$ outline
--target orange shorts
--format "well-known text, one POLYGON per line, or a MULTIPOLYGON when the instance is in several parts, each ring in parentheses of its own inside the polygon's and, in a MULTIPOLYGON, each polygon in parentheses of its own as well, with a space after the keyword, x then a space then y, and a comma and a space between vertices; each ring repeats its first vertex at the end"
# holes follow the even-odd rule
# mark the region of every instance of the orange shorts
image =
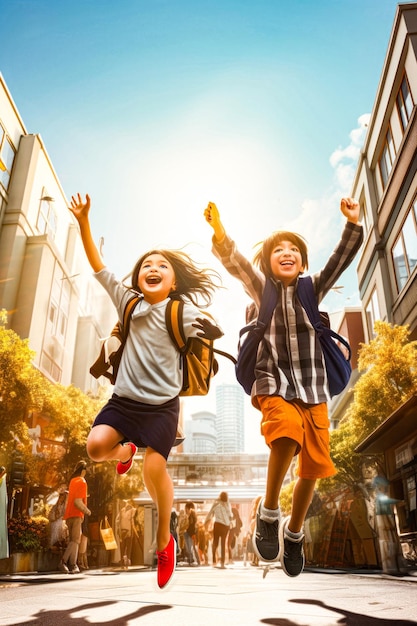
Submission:
POLYGON ((297 442, 298 466, 297 473, 299 477, 313 480, 331 476, 335 474, 336 470, 330 457, 329 444, 329 422, 327 404, 323 403, 316 405, 308 405, 300 401, 289 402, 278 396, 257 396, 256 400, 262 413, 261 432, 268 446, 271 447, 272 442, 283 437, 289 438, 297 442))

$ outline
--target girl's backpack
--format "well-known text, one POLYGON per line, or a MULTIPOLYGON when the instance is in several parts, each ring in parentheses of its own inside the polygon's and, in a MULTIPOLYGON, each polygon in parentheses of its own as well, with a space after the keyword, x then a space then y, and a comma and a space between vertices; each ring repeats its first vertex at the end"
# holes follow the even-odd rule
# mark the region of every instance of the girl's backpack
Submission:
MULTIPOLYGON (((215 353, 225 356, 235 363, 236 361, 232 356, 225 352, 215 349, 213 340, 197 337, 193 337, 186 339, 183 326, 183 301, 169 299, 166 310, 166 324, 171 339, 181 356, 181 365, 183 372, 183 384, 179 395, 183 396, 206 395, 209 390, 211 379, 218 371, 218 364, 215 358, 215 353)), ((91 367, 89 372, 96 378, 103 376, 107 377, 111 383, 115 383, 122 354, 128 333, 131 315, 141 296, 135 295, 126 304, 123 317, 123 325, 119 321, 113 329, 109 338, 104 342, 97 359, 91 367)))

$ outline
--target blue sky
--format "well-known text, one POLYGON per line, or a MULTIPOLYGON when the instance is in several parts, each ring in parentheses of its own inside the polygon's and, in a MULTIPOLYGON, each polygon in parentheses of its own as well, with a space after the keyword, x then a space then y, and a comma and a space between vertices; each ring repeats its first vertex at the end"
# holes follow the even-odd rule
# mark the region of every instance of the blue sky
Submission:
MULTIPOLYGON (((311 271, 319 269, 337 241, 343 223, 339 211, 340 198, 348 193, 382 70, 397 5, 394 0, 244 0, 236 1, 100 0, 16 0, 2 3, 0 69, 29 133, 40 133, 68 198, 77 191, 89 193, 93 201, 91 217, 95 238, 104 237, 105 262, 121 277, 128 273, 139 255, 153 246, 183 247, 202 263, 221 269, 210 252, 211 231, 201 216, 208 201, 216 201, 226 227, 245 253, 252 256, 254 244, 279 228, 298 230, 309 242, 311 271)), ((225 290, 216 299, 214 311, 227 334, 219 346, 235 352, 237 329, 243 325, 246 300, 238 283, 224 276, 225 290)), ((354 269, 342 276, 343 291, 330 293, 324 304, 332 311, 359 303, 354 269)), ((217 380, 229 380, 233 375, 227 364, 217 380)))

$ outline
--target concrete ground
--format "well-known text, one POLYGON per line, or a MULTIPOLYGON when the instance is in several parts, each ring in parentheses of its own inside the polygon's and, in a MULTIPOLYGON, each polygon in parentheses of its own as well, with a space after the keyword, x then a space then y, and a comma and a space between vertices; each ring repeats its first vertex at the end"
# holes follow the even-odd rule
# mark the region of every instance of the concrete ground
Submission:
POLYGON ((73 576, 59 573, 0 576, 0 626, 30 625, 35 626, 82 626, 101 624, 116 626, 138 625, 143 626, 224 626, 250 626, 262 624, 276 626, 407 626, 417 623, 417 573, 400 578, 381 574, 307 571, 293 579, 286 576, 279 567, 265 568, 236 563, 223 570, 211 567, 178 567, 173 585, 167 591, 160 591, 156 585, 156 571, 145 568, 131 568, 128 572, 115 569, 90 570, 85 573, 73 576))

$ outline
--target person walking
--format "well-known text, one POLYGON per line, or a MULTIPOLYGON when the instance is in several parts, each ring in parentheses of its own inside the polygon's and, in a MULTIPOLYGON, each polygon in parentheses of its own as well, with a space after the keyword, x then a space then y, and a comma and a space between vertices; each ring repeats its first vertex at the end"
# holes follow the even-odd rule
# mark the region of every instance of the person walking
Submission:
POLYGON ((214 516, 212 552, 212 556, 213 566, 216 566, 217 560, 217 549, 220 540, 220 568, 225 570, 226 543, 226 539, 229 532, 230 526, 233 516, 230 505, 227 492, 222 491, 217 499, 213 504, 205 519, 205 525, 208 525, 209 522, 214 516))
POLYGON ((240 534, 243 523, 238 510, 237 506, 231 506, 232 515, 232 519, 229 532, 227 541, 228 557, 228 563, 233 565, 233 552, 236 546, 237 540, 240 534))
POLYGON ((176 566, 176 542, 170 531, 170 520, 174 497, 172 480, 167 470, 167 460, 176 438, 179 414, 179 395, 182 388, 183 376, 181 356, 170 338, 165 319, 165 311, 170 298, 184 300, 183 326, 186 339, 197 336, 215 339, 224 334, 212 318, 208 319, 198 308, 200 297, 208 306, 216 286, 215 279, 218 275, 212 270, 199 268, 185 252, 172 250, 151 250, 143 254, 134 266, 131 276, 131 287, 116 279, 105 265, 92 237, 89 220, 90 199, 87 194, 84 202, 79 193, 71 199, 70 210, 78 222, 85 251, 96 278, 108 293, 116 309, 121 324, 126 304, 133 295, 140 295, 131 317, 128 336, 124 347, 112 396, 97 416, 87 439, 87 453, 93 461, 119 460, 115 469, 119 475, 130 471, 138 447, 145 449, 143 464, 143 478, 148 491, 157 508, 158 520, 156 537, 157 549, 157 583, 160 588, 166 587, 171 580, 176 566))
POLYGON ((188 518, 187 528, 184 533, 185 548, 188 561, 189 565, 192 566, 199 565, 199 558, 196 546, 197 518, 196 512, 194 506, 193 502, 187 502, 185 506, 185 512, 188 518))
POLYGON ((120 546, 120 554, 121 558, 120 563, 123 569, 127 570, 131 563, 131 555, 133 542, 134 524, 134 519, 136 512, 136 510, 131 501, 125 501, 116 518, 116 525, 120 546))
MULTIPOLYGON (((223 226, 217 206, 210 202, 204 212, 205 219, 213 230, 213 252, 227 270, 241 282, 246 292, 253 300, 252 310, 259 308, 266 281, 271 279, 277 291, 277 304, 258 347, 255 371, 255 380, 251 392, 252 404, 262 412, 261 431, 269 448, 269 456, 265 497, 259 502, 253 539, 254 549, 260 559, 273 562, 279 560, 285 573, 290 576, 298 576, 304 568, 303 525, 314 491, 316 479, 332 476, 335 472, 329 449, 329 422, 327 404, 331 397, 322 352, 317 334, 297 296, 297 287, 300 275, 308 269, 308 256, 306 241, 296 233, 285 231, 274 232, 261 243, 252 264, 241 254, 223 226), (293 494, 291 515, 281 520, 279 497, 284 478, 295 455, 298 455, 298 478, 293 494)), ((363 230, 359 223, 360 206, 353 198, 341 198, 340 209, 346 220, 340 241, 322 270, 311 276, 318 303, 322 300, 352 261, 362 242, 363 230)))
POLYGON ((63 518, 66 522, 68 529, 69 541, 59 565, 59 570, 65 573, 75 574, 80 572, 77 563, 78 552, 82 534, 82 523, 85 515, 91 515, 91 512, 86 505, 87 499, 87 483, 85 479, 88 464, 84 461, 79 461, 75 467, 69 483, 67 502, 65 512, 63 518))

